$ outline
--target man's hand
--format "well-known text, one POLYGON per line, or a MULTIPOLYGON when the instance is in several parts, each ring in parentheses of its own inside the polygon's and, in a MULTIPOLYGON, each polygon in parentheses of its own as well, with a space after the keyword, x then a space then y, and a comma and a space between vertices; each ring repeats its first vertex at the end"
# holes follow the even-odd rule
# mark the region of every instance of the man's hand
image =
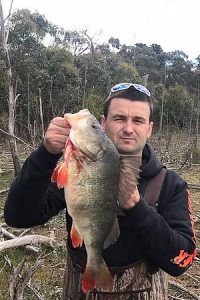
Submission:
POLYGON ((68 138, 70 130, 70 126, 65 119, 60 117, 55 117, 50 123, 46 132, 43 143, 47 151, 52 154, 57 154, 61 153, 65 146, 65 144, 68 138))
POLYGON ((122 209, 127 210, 132 208, 138 203, 140 199, 140 195, 137 186, 136 188, 132 194, 131 195, 130 199, 125 202, 121 203, 121 205, 120 205, 122 209))

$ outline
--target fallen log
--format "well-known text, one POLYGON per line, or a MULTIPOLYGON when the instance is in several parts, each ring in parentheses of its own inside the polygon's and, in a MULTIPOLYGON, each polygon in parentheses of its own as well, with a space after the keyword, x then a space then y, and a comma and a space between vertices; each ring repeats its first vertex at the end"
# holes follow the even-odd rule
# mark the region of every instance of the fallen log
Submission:
MULTIPOLYGON (((9 232, 0 225, 0 233, 4 234, 2 235, 7 237, 9 237, 7 238, 14 239, 18 237, 13 234, 9 232)), ((34 246, 28 245, 26 245, 25 248, 32 251, 37 253, 38 251, 39 253, 39 248, 34 246)))
POLYGON ((0 190, 0 195, 2 195, 8 192, 9 190, 9 188, 2 190, 0 190))
POLYGON ((49 245, 53 248, 54 248, 53 244, 55 243, 55 240, 51 238, 45 236, 39 235, 26 235, 28 236, 18 237, 14 238, 14 239, 1 242, 0 243, 0 252, 7 249, 21 246, 30 245, 38 245, 39 243, 43 243, 49 245))
POLYGON ((188 188, 191 189, 200 189, 200 185, 198 184, 194 184, 188 183, 188 188))

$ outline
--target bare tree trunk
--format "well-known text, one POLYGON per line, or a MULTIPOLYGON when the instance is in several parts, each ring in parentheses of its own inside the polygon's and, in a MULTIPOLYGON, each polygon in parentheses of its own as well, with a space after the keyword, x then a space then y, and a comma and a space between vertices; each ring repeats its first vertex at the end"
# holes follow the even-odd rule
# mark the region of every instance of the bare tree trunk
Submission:
POLYGON ((159 130, 158 139, 160 140, 162 136, 163 124, 164 107, 165 93, 165 88, 167 76, 166 71, 166 67, 165 69, 164 79, 163 86, 162 95, 161 104, 161 108, 160 121, 159 130))
POLYGON ((87 80, 87 68, 85 64, 84 75, 84 80, 83 93, 83 97, 82 108, 85 108, 86 92, 86 88, 87 80))
POLYGON ((160 118, 159 133, 159 139, 161 139, 163 126, 163 121, 164 107, 164 103, 165 89, 165 85, 163 85, 162 97, 161 102, 161 109, 160 118))
MULTIPOLYGON (((16 102, 19 95, 15 96, 13 83, 13 79, 11 65, 8 47, 7 41, 8 39, 9 28, 8 27, 6 32, 4 24, 5 22, 3 12, 2 4, 0 0, 0 19, 1 33, 2 45, 4 53, 4 58, 6 65, 7 77, 9 89, 9 97, 8 101, 9 111, 9 133, 10 135, 9 140, 10 148, 14 166, 15 172, 16 175, 19 172, 21 167, 17 148, 16 139, 14 138, 15 134, 15 122, 16 102)), ((13 2, 14 1, 11 1, 11 7, 13 2)), ((8 20, 9 22, 9 17, 8 20)))
POLYGON ((188 132, 189 136, 189 140, 191 140, 192 130, 193 117, 194 111, 194 101, 192 101, 191 111, 190 111, 189 126, 189 134, 188 132))
POLYGON ((50 117, 54 116, 53 103, 53 98, 52 94, 53 90, 53 79, 51 75, 50 85, 50 89, 49 102, 49 112, 51 108, 51 113, 52 114, 48 113, 48 116, 47 125, 50 121, 49 117, 50 117))
POLYGON ((41 125, 42 129, 42 137, 44 137, 44 124, 43 113, 42 102, 41 93, 41 89, 39 89, 39 98, 40 112, 41 125))
POLYGON ((196 149, 198 148, 198 144, 199 136, 198 138, 199 132, 199 124, 200 108, 200 96, 199 89, 199 85, 198 83, 198 87, 197 102, 197 110, 196 125, 196 130, 195 145, 196 149))
POLYGON ((142 78, 143 85, 146 87, 147 87, 149 74, 145 74, 142 78))
POLYGON ((30 75, 28 74, 27 89, 27 122, 28 130, 29 136, 31 131, 30 120, 30 75))

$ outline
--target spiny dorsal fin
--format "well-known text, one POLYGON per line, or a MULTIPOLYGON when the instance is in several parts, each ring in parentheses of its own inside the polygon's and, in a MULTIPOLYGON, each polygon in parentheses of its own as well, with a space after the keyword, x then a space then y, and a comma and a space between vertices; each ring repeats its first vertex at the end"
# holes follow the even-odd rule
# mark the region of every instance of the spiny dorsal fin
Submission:
POLYGON ((139 168, 141 164, 141 157, 133 155, 121 155, 120 158, 120 170, 119 191, 119 203, 123 208, 123 203, 127 202, 131 197, 131 195, 135 189, 138 183, 139 176, 140 170, 139 168))

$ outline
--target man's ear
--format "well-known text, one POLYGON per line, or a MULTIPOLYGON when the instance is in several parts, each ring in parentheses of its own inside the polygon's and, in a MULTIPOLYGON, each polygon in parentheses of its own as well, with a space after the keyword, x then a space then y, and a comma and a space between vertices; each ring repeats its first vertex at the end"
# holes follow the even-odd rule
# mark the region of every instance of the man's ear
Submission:
POLYGON ((99 119, 99 122, 103 131, 105 131, 105 116, 103 115, 101 115, 99 119))
POLYGON ((147 138, 151 138, 150 137, 152 133, 153 127, 153 122, 150 122, 149 127, 147 138))

